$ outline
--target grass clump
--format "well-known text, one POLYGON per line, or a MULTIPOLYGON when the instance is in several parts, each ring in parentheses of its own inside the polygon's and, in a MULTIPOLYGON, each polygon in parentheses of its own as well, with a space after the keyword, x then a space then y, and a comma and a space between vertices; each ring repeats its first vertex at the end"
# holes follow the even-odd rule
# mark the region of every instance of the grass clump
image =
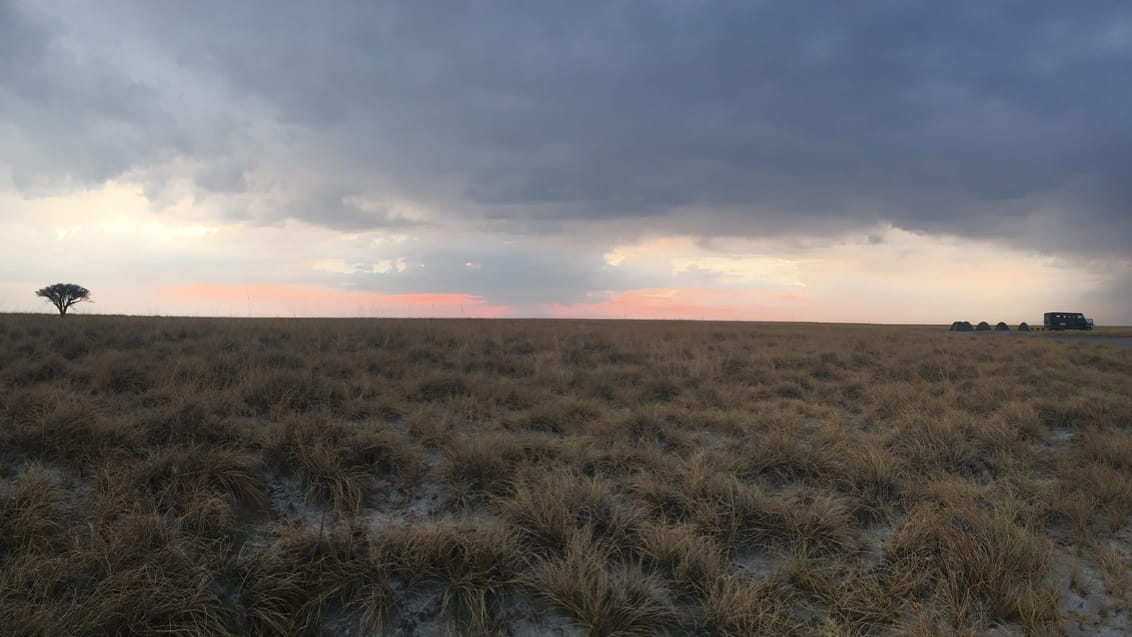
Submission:
POLYGON ((71 634, 81 635, 154 634, 174 628, 178 633, 197 635, 230 635, 235 621, 215 592, 217 583, 207 566, 200 563, 190 544, 156 514, 128 514, 96 527, 89 538, 75 538, 64 548, 51 555, 20 554, 7 560, 0 574, 0 618, 9 634, 28 635, 71 634))
POLYGON ((808 635, 806 623, 798 619, 792 611, 790 596, 771 581, 751 579, 735 575, 729 575, 718 580, 706 596, 703 605, 703 612, 706 628, 718 634, 735 637, 760 634, 791 635, 808 635))
POLYGON ((303 635, 321 635, 323 627, 332 622, 344 620, 363 632, 380 629, 390 604, 387 566, 377 555, 370 539, 359 529, 348 529, 328 534, 295 527, 283 527, 272 543, 251 558, 244 574, 241 593, 247 616, 248 628, 256 634, 303 635))
POLYGON ((592 539, 625 548, 636 545, 643 520, 639 510, 614 492, 608 480, 599 476, 586 477, 566 469, 553 469, 543 472, 532 472, 516 483, 512 493, 505 497, 497 498, 493 503, 519 530, 534 550, 561 555, 573 536, 584 531, 592 534, 592 539))
POLYGON ((420 475, 422 470, 420 452, 416 445, 402 435, 375 423, 350 424, 337 422, 324 417, 292 417, 265 432, 263 444, 267 456, 276 469, 284 473, 298 475, 312 497, 332 505, 335 510, 346 513, 359 513, 373 488, 375 478, 379 476, 389 477, 409 485, 420 475))
POLYGON ((467 626, 473 633, 486 634, 505 630, 506 598, 519 584, 526 560, 517 534, 513 529, 497 524, 477 523, 465 520, 452 523, 410 527, 400 530, 387 530, 382 539, 382 555, 393 571, 412 588, 429 583, 439 584, 443 589, 441 614, 446 615, 458 625, 467 626))
POLYGON ((542 562, 534 578, 533 585, 540 595, 584 627, 589 635, 600 636, 625 635, 652 635, 675 622, 669 599, 669 594, 662 580, 654 574, 641 571, 639 565, 622 561, 615 548, 594 540, 591 532, 574 534, 570 539, 563 557, 542 562))
POLYGON ((1017 524, 1011 516, 965 503, 958 506, 922 505, 913 510, 896 530, 888 554, 891 568, 921 574, 921 581, 908 592, 929 599, 937 614, 945 618, 956 629, 972 629, 993 620, 1021 622, 1025 630, 1037 630, 1056 622, 1058 598, 1047 585, 1052 549, 1051 543, 1032 528, 1017 524))

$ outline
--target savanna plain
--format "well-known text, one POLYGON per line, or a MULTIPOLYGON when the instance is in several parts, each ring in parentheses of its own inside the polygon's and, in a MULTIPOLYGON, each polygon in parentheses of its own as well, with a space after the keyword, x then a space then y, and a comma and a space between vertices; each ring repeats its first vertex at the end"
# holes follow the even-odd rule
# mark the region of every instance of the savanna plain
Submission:
POLYGON ((0 315, 0 632, 6 635, 817 635, 1124 635, 1132 629, 1132 351, 1079 338, 1054 340, 1044 334, 950 333, 943 327, 539 320, 205 319, 0 315))

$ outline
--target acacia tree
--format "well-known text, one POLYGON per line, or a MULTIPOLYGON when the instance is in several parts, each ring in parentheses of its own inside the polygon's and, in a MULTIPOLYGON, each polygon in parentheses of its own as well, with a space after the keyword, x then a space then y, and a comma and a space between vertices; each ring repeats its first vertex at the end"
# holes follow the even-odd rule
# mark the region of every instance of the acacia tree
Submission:
POLYGON ((47 299, 58 309, 60 316, 64 317, 71 306, 82 301, 93 302, 90 298, 90 291, 79 285, 68 283, 57 283, 36 291, 36 295, 47 299))

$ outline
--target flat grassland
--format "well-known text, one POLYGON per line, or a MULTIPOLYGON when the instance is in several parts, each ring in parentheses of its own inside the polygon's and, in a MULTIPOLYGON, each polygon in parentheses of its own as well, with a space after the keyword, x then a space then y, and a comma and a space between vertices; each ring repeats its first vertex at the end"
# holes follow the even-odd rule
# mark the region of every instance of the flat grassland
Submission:
POLYGON ((1128 635, 1132 589, 1132 350, 1035 334, 949 333, 946 328, 681 322, 202 319, 0 315, 0 631, 7 635, 380 635, 505 634, 904 635, 1128 635))

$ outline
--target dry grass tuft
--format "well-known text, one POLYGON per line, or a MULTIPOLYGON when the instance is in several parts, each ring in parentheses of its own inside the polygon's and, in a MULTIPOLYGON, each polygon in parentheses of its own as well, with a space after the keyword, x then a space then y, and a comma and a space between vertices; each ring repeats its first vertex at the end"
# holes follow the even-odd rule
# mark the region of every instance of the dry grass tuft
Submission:
POLYGON ((1057 599, 1047 585, 1052 547, 1048 539, 1043 538, 1038 530, 1016 524, 1012 517, 966 504, 954 507, 923 505, 914 509, 896 529, 887 557, 892 568, 923 573, 923 579, 909 593, 932 598, 936 605, 935 612, 947 617, 952 626, 972 628, 991 620, 1020 621, 1026 630, 1036 630, 1057 620, 1057 599))
POLYGON ((323 625, 344 619, 353 620, 361 631, 379 630, 391 602, 387 566, 378 556, 371 541, 358 529, 349 529, 330 534, 294 527, 284 527, 274 542, 251 558, 243 577, 240 594, 247 613, 248 627, 257 634, 320 634, 323 625))
POLYGON ((722 550, 712 538, 701 534, 689 523, 670 526, 663 524, 654 524, 643 529, 641 533, 641 551, 652 568, 672 582, 676 591, 686 596, 700 598, 710 593, 726 568, 722 550))
POLYGON ((263 445, 267 456, 280 472, 298 475, 307 486, 310 494, 319 500, 329 503, 340 512, 355 514, 360 512, 376 476, 389 476, 408 484, 413 483, 422 473, 421 453, 418 447, 402 435, 377 425, 338 423, 326 417, 292 417, 265 432, 263 445))
POLYGON ((53 481, 45 468, 37 463, 22 468, 11 486, 0 492, 0 554, 11 552, 43 553, 65 545, 61 536, 65 526, 60 506, 63 495, 61 487, 53 481))
POLYGON ((709 630, 724 636, 771 635, 808 635, 805 623, 797 619, 792 612, 790 595, 770 581, 749 579, 733 575, 729 575, 717 580, 704 601, 703 609, 706 626, 709 630))
POLYGON ((654 574, 641 571, 638 565, 624 563, 613 547, 592 540, 593 532, 582 532, 571 536, 563 558, 546 561, 538 569, 532 584, 542 596, 575 620, 592 636, 635 635, 651 635, 674 622, 668 591, 661 580, 654 574))
POLYGON ((614 493, 608 481, 600 477, 585 477, 568 470, 558 469, 544 472, 534 472, 516 482, 513 493, 495 500, 494 506, 515 525, 535 550, 561 554, 572 537, 584 530, 592 534, 591 539, 606 542, 618 547, 627 548, 636 545, 643 517, 636 508, 614 493))
POLYGON ((483 503, 490 497, 500 496, 510 492, 514 486, 514 479, 520 467, 529 464, 539 465, 551 460, 557 451, 545 439, 517 436, 512 434, 495 433, 475 435, 461 435, 451 438, 442 449, 445 461, 441 471, 441 478, 452 494, 451 505, 466 509, 483 503))
POLYGON ((406 528, 398 531, 387 531, 381 542, 382 556, 393 572, 413 586, 433 581, 442 584, 444 591, 441 613, 447 612, 458 625, 468 626, 472 632, 482 634, 503 630, 506 617, 505 598, 518 584, 526 562, 517 532, 501 525, 462 521, 454 523, 406 528))
POLYGON ((229 635, 234 621, 215 593, 215 580, 173 529, 155 515, 127 515, 97 528, 88 539, 75 538, 65 550, 50 556, 21 555, 7 562, 0 574, 0 617, 10 634, 29 635, 68 634, 153 634, 160 632, 189 635, 229 635))

